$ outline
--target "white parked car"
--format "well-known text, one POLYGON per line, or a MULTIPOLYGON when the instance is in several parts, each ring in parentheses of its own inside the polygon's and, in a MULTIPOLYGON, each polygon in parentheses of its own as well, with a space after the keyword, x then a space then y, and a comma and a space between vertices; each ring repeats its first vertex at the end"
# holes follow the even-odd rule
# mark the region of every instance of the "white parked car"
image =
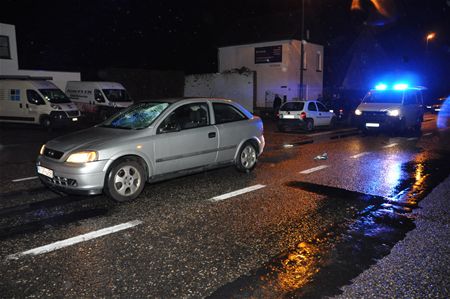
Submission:
POLYGON ((312 100, 306 101, 293 101, 284 103, 280 108, 278 114, 278 122, 277 126, 279 131, 285 131, 287 127, 294 129, 300 128, 311 132, 315 127, 326 126, 334 127, 336 121, 336 117, 334 113, 329 111, 323 104, 318 101, 312 100))

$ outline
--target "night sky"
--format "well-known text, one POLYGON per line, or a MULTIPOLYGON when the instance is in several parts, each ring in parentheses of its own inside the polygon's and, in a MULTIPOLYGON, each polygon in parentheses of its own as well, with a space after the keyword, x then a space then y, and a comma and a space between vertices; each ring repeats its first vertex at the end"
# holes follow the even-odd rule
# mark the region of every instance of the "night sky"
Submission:
MULTIPOLYGON (((0 22, 16 25, 18 41, 20 67, 24 69, 39 69, 79 71, 115 67, 139 68, 155 70, 179 70, 189 73, 217 72, 217 46, 284 39, 299 38, 300 34, 301 0, 215 1, 135 1, 125 0, 103 1, 35 1, 3 0, 0 12, 0 22)), ((325 83, 329 85, 339 85, 353 44, 362 31, 370 32, 383 47, 387 55, 404 67, 418 68, 425 59, 435 75, 450 77, 450 0, 427 0, 379 1, 387 11, 387 15, 379 14, 370 0, 361 0, 362 9, 355 11, 350 10, 352 0, 305 0, 305 29, 309 30, 309 40, 325 45, 325 83), (425 50, 425 35, 431 31, 437 32, 437 38, 430 42, 427 54, 425 50)), ((443 90, 450 84, 447 80, 439 86, 443 90)))

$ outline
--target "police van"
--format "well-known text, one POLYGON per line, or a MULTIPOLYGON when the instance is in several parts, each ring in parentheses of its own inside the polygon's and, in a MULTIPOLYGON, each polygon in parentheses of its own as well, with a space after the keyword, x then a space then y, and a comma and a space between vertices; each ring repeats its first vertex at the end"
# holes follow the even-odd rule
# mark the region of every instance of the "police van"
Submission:
POLYGON ((133 102, 126 90, 120 83, 112 82, 101 82, 79 81, 68 81, 66 85, 66 93, 69 97, 77 106, 83 114, 89 115, 100 121, 104 120, 116 112, 131 105, 133 102))
POLYGON ((69 125, 78 122, 81 113, 65 94, 58 87, 49 81, 53 78, 49 77, 11 76, 2 76, 0 79, 0 122, 27 123, 40 125, 46 128, 62 125, 69 125))
POLYGON ((400 83, 390 86, 383 84, 379 84, 367 93, 355 111, 356 120, 359 126, 363 131, 372 130, 387 130, 399 132, 403 132, 409 129, 420 132, 424 114, 423 99, 422 91, 426 88, 420 87, 411 87, 406 84, 400 83))

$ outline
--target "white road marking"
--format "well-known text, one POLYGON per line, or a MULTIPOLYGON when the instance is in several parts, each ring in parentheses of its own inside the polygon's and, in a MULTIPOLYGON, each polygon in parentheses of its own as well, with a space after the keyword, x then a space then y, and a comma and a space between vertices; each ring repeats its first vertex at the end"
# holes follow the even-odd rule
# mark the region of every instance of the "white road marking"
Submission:
POLYGON ((210 201, 215 202, 221 201, 232 197, 236 196, 253 191, 266 187, 266 185, 256 184, 258 185, 256 185, 241 189, 228 193, 218 196, 211 198, 210 201))
POLYGON ((351 156, 351 158, 355 158, 354 159, 364 156, 368 154, 370 154, 370 152, 361 152, 361 153, 351 156))
POLYGON ((330 166, 326 165, 322 165, 320 166, 319 166, 305 170, 300 172, 302 174, 309 174, 313 172, 321 170, 326 168, 330 166))
POLYGON ((419 138, 415 137, 411 137, 411 138, 406 139, 409 141, 417 140, 419 138))
POLYGON ((32 180, 39 178, 36 176, 32 176, 34 177, 29 177, 17 179, 12 180, 12 182, 19 182, 23 181, 32 180))
POLYGON ((123 230, 131 228, 138 225, 143 222, 139 220, 136 220, 102 229, 81 235, 49 244, 19 253, 8 255, 5 260, 16 260, 22 257, 29 255, 33 256, 54 251, 59 249, 100 237, 117 232, 123 230))
POLYGON ((422 136, 429 136, 433 134, 434 133, 427 133, 422 136))
POLYGON ((387 148, 394 147, 398 145, 398 143, 393 143, 383 146, 383 148, 387 148))

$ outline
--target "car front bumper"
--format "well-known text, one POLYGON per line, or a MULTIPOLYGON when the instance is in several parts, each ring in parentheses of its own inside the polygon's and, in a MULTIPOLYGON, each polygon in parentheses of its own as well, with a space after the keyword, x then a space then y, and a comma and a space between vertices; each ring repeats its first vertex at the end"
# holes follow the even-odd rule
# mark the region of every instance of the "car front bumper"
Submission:
POLYGON ((373 130, 389 130, 396 129, 400 128, 403 120, 398 117, 392 117, 387 115, 383 115, 369 116, 362 115, 357 117, 356 119, 358 127, 362 129, 373 130))
POLYGON ((38 173, 38 176, 44 184, 52 188, 68 193, 93 195, 102 193, 108 164, 109 160, 104 160, 80 164, 62 162, 51 159, 44 156, 39 156, 36 163, 36 167, 40 166, 50 170, 53 172, 53 177, 51 177, 38 173))

